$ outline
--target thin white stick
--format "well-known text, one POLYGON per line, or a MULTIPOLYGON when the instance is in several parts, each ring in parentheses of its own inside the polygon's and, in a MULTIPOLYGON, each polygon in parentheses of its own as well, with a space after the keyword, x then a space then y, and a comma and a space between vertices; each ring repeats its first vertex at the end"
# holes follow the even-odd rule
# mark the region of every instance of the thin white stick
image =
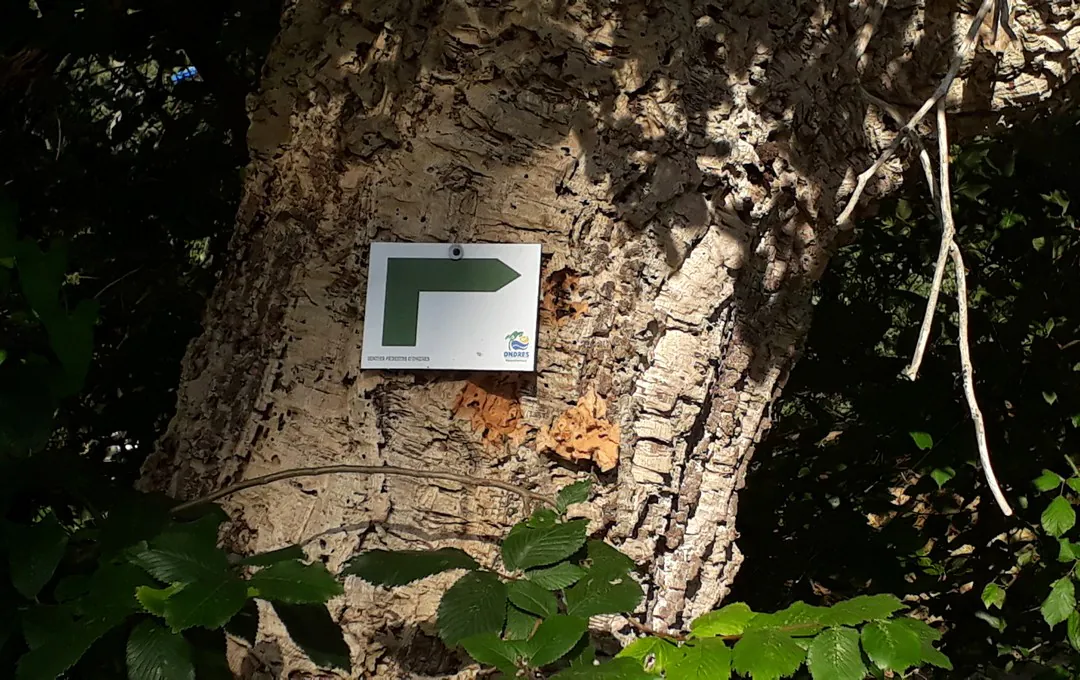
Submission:
POLYGON ((929 111, 948 91, 956 77, 963 62, 973 45, 986 14, 991 8, 996 0, 984 0, 976 14, 962 43, 950 66, 946 75, 933 93, 903 127, 883 153, 878 158, 871 167, 859 175, 856 186, 836 224, 842 228, 848 228, 851 215, 868 182, 892 157, 902 142, 905 134, 913 130, 929 111))
MULTIPOLYGON (((955 226, 952 213, 949 168, 949 149, 945 105, 943 100, 939 103, 937 112, 939 169, 939 207, 943 230, 942 246, 951 254, 956 282, 956 296, 958 307, 959 342, 964 391, 975 429, 978 451, 985 478, 998 505, 1005 516, 1011 516, 1013 512, 1000 487, 992 467, 985 430, 984 420, 976 398, 973 375, 974 369, 970 351, 968 319, 968 304, 965 267, 961 253, 953 237, 955 226)), ((928 302, 928 313, 931 317, 936 303, 936 292, 940 289, 939 269, 936 273, 933 300, 928 302)))
POLYGON ((968 314, 966 280, 964 264, 960 251, 956 243, 952 242, 950 247, 957 286, 957 295, 960 336, 959 341, 965 394, 974 425, 981 464, 986 480, 999 507, 1005 516, 1011 516, 1013 512, 1001 489, 991 464, 983 417, 976 398, 973 376, 974 370, 970 352, 968 332, 968 314))
POLYGON ((938 102, 937 118, 938 124, 940 183, 939 217, 942 223, 942 234, 934 274, 918 339, 911 363, 904 370, 901 374, 911 380, 915 380, 922 362, 928 341, 943 279, 945 267, 949 257, 950 247, 954 240, 955 226, 951 212, 951 192, 949 186, 949 155, 944 99, 938 102))
POLYGON ((888 0, 880 0, 870 12, 869 16, 862 26, 859 30, 856 40, 852 47, 853 51, 853 61, 855 62, 857 72, 859 69, 860 63, 873 36, 882 15, 888 4, 888 0))

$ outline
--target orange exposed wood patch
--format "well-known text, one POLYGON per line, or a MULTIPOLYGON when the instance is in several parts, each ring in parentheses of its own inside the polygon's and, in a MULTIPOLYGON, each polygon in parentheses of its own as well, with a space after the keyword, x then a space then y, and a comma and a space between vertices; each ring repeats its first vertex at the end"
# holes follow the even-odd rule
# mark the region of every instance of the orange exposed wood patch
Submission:
POLYGON ((542 299, 540 307, 541 321, 548 323, 554 322, 558 327, 569 321, 584 314, 588 309, 588 304, 584 301, 572 299, 576 296, 580 275, 568 268, 563 268, 552 273, 543 280, 542 287, 542 299))
POLYGON ((594 389, 590 389, 575 406, 560 415, 550 427, 543 427, 537 438, 537 449, 541 452, 549 451, 565 459, 573 461, 592 460, 603 471, 609 471, 617 465, 620 436, 619 428, 606 420, 606 402, 598 397, 594 389))
POLYGON ((524 439, 527 432, 520 403, 518 399, 519 392, 517 378, 500 376, 467 381, 452 408, 452 412, 455 417, 470 420, 474 432, 481 432, 485 442, 494 445, 500 445, 507 441, 514 445, 520 444, 524 439))

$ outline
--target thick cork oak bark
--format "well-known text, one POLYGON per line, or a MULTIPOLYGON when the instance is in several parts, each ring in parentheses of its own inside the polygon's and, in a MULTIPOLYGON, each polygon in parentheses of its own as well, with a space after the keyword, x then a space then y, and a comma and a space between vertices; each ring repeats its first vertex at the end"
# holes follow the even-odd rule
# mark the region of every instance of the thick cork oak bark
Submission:
MULTIPOLYGON (((639 616, 655 628, 678 627, 723 599, 742 561, 736 541, 737 493, 810 320, 810 289, 841 237, 832 225, 857 176, 892 138, 895 125, 861 95, 856 84, 910 113, 938 83, 975 9, 940 0, 894 0, 883 13, 862 64, 854 64, 852 46, 873 14, 872 4, 828 0, 673 2, 425 0, 292 1, 285 7, 281 31, 252 104, 251 163, 226 270, 206 313, 205 332, 188 349, 175 419, 146 470, 146 484, 187 499, 239 480, 287 468, 332 464, 383 464, 496 478, 548 493, 594 469, 590 459, 565 464, 558 454, 603 461, 598 499, 578 512, 591 519, 590 530, 640 561, 647 595, 639 616), (544 268, 537 374, 525 376, 359 371, 367 249, 370 240, 542 243, 544 268)), ((357 549, 459 546, 492 563, 497 540, 523 515, 519 499, 503 491, 397 477, 337 476, 294 480, 243 492, 224 502, 234 520, 227 538, 238 551, 262 551, 309 539, 308 554, 336 569, 357 549)), ((985 29, 947 100, 956 126, 968 131, 1066 105, 1080 45, 1080 0, 1012 0, 1013 40, 985 29)), ((433 641, 433 615, 447 578, 387 592, 352 579, 330 609, 346 629, 357 677, 415 677, 456 673, 467 665, 433 641)), ((312 671, 266 612, 262 642, 243 663, 247 676, 262 663, 287 677, 312 671)), ((904 163, 896 160, 871 184, 870 201, 898 186, 904 163)), ((594 621, 595 627, 625 634, 618 621, 594 621)))

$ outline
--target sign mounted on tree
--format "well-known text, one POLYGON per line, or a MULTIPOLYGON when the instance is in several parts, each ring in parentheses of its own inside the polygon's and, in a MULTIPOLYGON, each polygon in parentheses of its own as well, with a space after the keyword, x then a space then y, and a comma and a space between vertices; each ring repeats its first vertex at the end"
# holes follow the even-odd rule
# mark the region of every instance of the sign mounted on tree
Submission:
POLYGON ((535 371, 535 362, 541 246, 537 244, 449 244, 371 243, 361 369, 405 369, 535 371))

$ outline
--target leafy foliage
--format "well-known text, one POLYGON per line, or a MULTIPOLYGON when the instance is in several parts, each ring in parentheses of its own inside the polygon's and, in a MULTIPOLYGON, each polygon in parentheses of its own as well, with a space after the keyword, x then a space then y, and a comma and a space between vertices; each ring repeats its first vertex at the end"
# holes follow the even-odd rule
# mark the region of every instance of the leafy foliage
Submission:
MULTIPOLYGON (((744 603, 733 603, 692 620, 689 634, 646 635, 630 643, 612 659, 593 662, 597 653, 589 647, 573 656, 586 637, 589 617, 602 614, 631 615, 642 599, 642 589, 632 576, 635 565, 629 557, 602 541, 584 541, 585 525, 578 520, 565 520, 565 504, 554 511, 540 510, 508 532, 501 551, 508 570, 542 559, 544 568, 503 576, 481 570, 467 572, 441 597, 437 629, 446 645, 459 645, 478 663, 496 668, 508 676, 535 676, 540 669, 556 671, 555 678, 644 678, 660 676, 674 680, 723 680, 736 671, 746 677, 770 680, 791 676, 805 664, 815 680, 859 680, 867 675, 864 653, 881 669, 898 672, 923 663, 949 667, 949 660, 933 645, 941 635, 920 620, 892 617, 904 607, 893 595, 861 596, 831 607, 818 607, 799 602, 779 612, 759 615, 744 603)), ((424 556, 411 551, 369 551, 352 558, 372 580, 399 581, 400 565, 406 557, 426 565, 441 565, 439 550, 424 556)), ((586 499, 588 490, 580 483, 566 497, 586 499)), ((458 555, 456 564, 467 563, 458 555)), ((431 576, 443 570, 431 568, 431 576)))

